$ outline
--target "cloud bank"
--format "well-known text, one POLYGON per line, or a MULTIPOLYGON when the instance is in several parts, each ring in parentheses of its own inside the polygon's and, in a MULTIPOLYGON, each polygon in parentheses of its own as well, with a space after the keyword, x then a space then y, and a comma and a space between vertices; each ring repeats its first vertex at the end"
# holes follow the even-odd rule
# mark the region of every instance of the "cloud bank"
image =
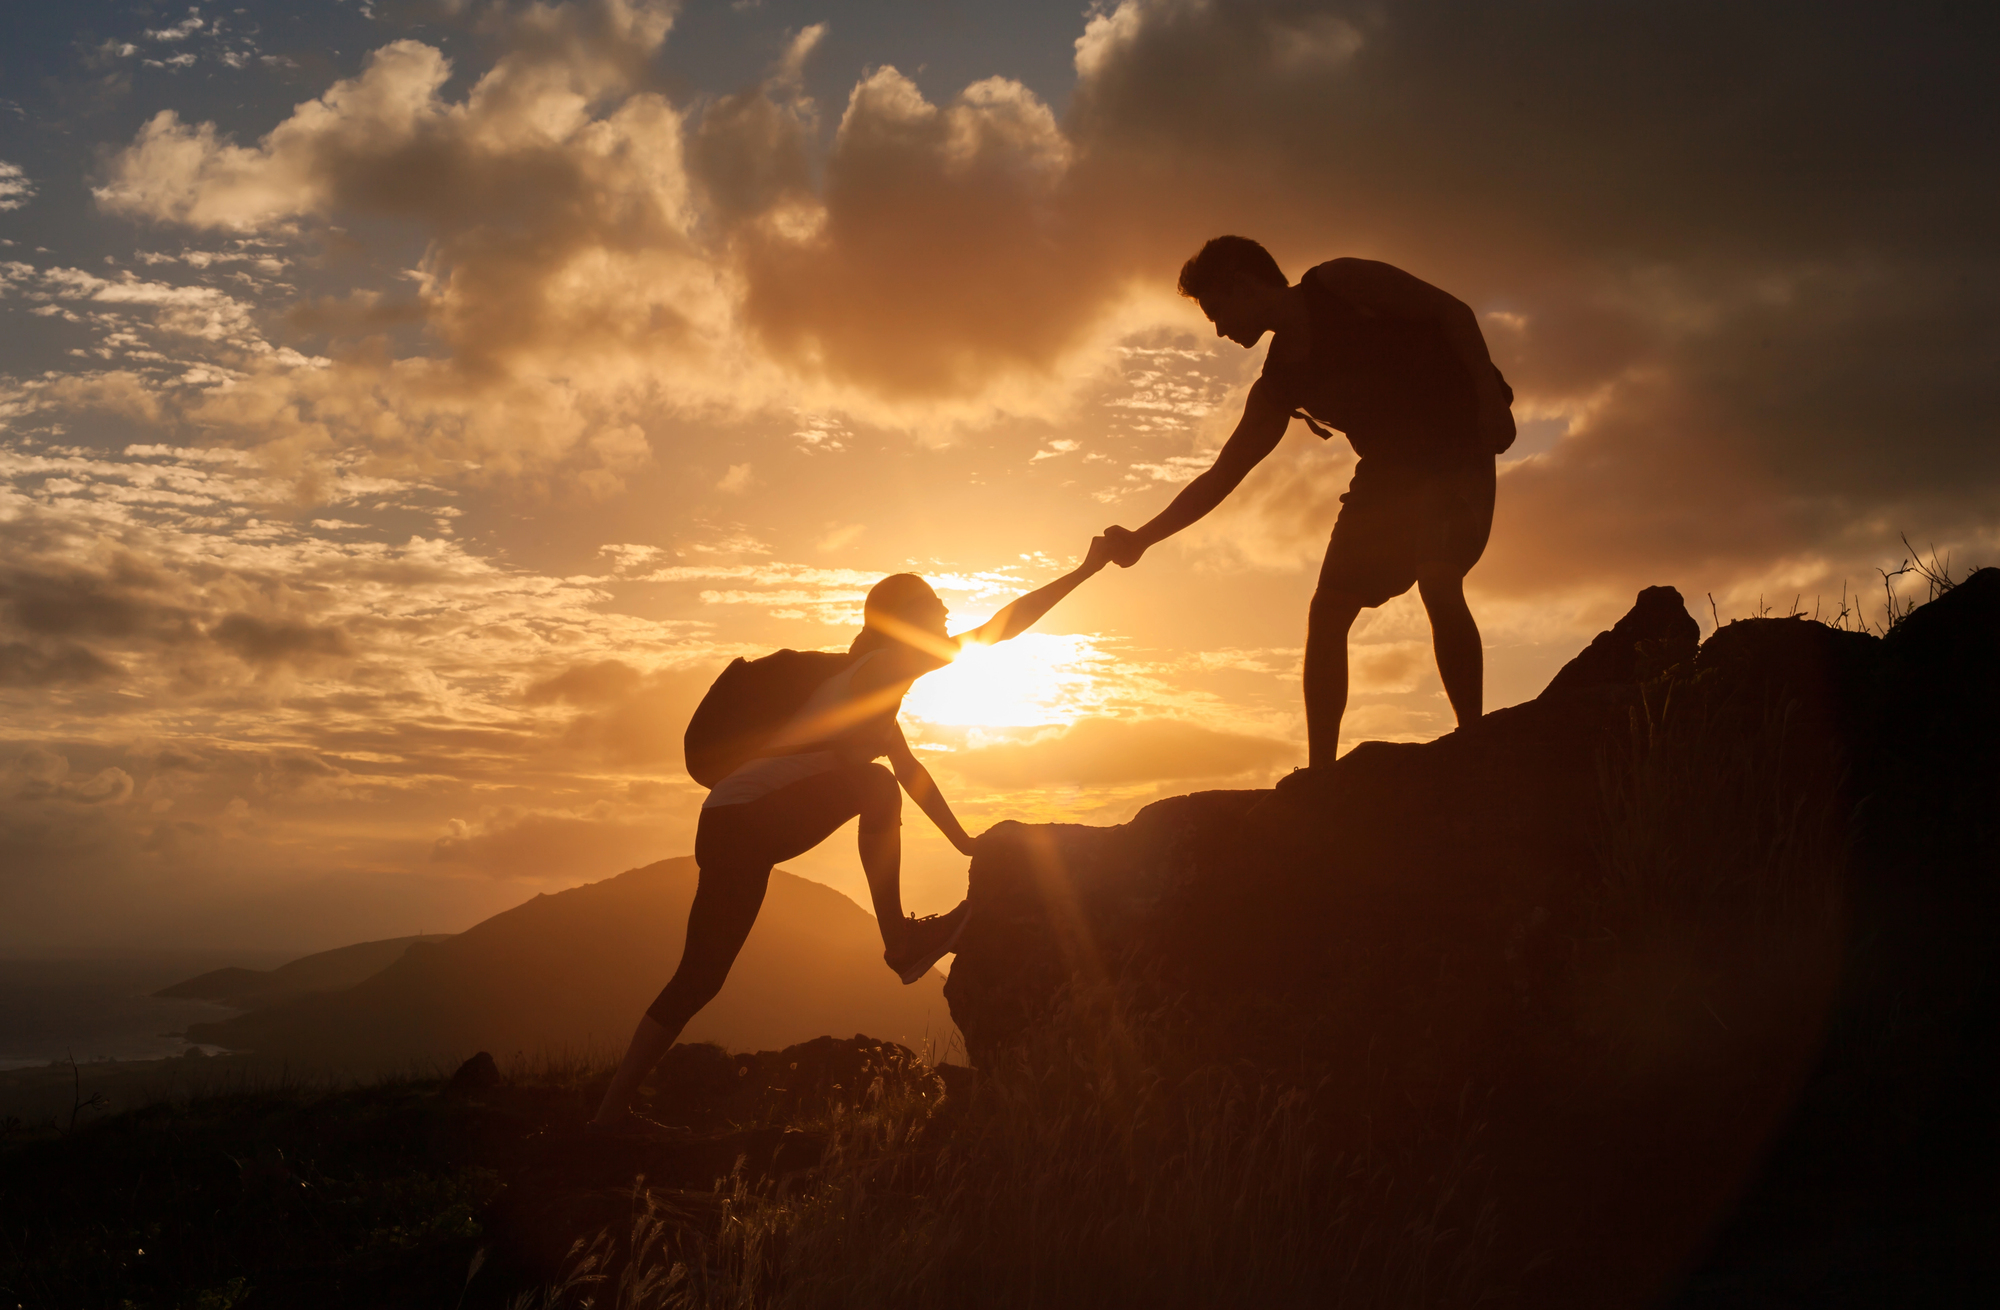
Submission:
POLYGON ((1564 435, 1510 471, 1486 586, 1518 594, 1641 569, 1789 567, 1880 546, 1893 523, 1972 543, 2000 470, 1990 437, 2000 332, 1982 309, 2000 288, 1991 169, 1991 93, 1959 26, 1921 5, 1888 22, 1813 6, 1558 5, 1505 14, 1467 5, 1129 0, 1092 12, 1075 44, 1076 87, 1061 116, 1019 82, 989 77, 936 104, 894 67, 867 73, 828 128, 801 75, 826 29, 802 30, 756 88, 676 105, 648 85, 648 62, 671 36, 670 6, 600 0, 490 18, 501 54, 455 98, 438 49, 401 39, 247 146, 163 110, 110 162, 97 196, 107 211, 186 230, 305 239, 353 216, 393 217, 423 232, 428 250, 401 302, 370 294, 298 309, 334 368, 261 371, 183 405, 192 420, 318 451, 366 440, 377 456, 516 471, 555 465, 604 490, 661 441, 663 414, 810 404, 909 426, 1012 412, 1059 413, 1121 332, 1187 318, 1160 295, 1184 251, 1224 228, 1263 237, 1291 268, 1342 252, 1391 258, 1481 307, 1523 411, 1564 435), (427 350, 384 357, 376 329, 399 313, 422 327, 427 350))
MULTIPOLYGON (((0 691, 21 729, 0 750, 16 913, 132 888, 306 869, 486 882, 686 847, 676 734, 708 671, 778 623, 851 623, 874 572, 847 566, 898 531, 894 495, 1040 526, 1058 499, 1131 522, 1158 509, 1226 437, 1256 360, 1204 350, 1171 276, 1203 238, 1231 230, 1264 239, 1291 274, 1338 254, 1392 260, 1473 304, 1516 391, 1524 438, 1505 463, 1492 547, 1471 580, 1490 636, 1571 640, 1653 581, 1739 598, 1828 595, 1901 554, 1900 531, 1966 561, 1994 558, 2000 392, 1993 16, 1933 3, 1848 13, 1814 5, 1335 3, 1301 0, 1117 0, 1078 16, 1068 97, 1000 75, 940 89, 916 67, 869 66, 813 99, 810 75, 844 16, 790 33, 744 86, 690 92, 663 76, 677 10, 643 0, 583 0, 463 11, 477 43, 384 32, 365 59, 235 136, 176 101, 105 143, 92 203, 134 232, 130 256, 0 249, 0 305, 71 348, 61 366, 0 376, 0 691), (680 525, 577 574, 511 563, 534 507, 602 503, 648 475, 727 498, 727 528, 680 525), (888 479, 879 451, 956 443, 916 491, 888 479), (482 543, 459 538, 458 500, 483 494, 510 520, 482 543), (804 506, 814 513, 802 543, 766 545, 804 506), (786 459, 814 461, 805 489, 785 492, 786 459), (822 515, 811 499, 876 479, 822 515)), ((1048 668, 1099 670, 1053 732, 1025 696, 1012 740, 950 737, 947 697, 927 721, 966 780, 1005 791, 1048 777, 1082 789, 1271 770, 1294 710, 1227 678, 1289 679, 1296 652, 1235 669, 1120 658, 1093 637, 1048 668)), ((1218 514, 1129 581, 1162 590, 1243 576, 1242 619, 1317 561, 1351 466, 1337 448, 1294 435, 1218 514)), ((1356 694, 1415 700, 1431 684, 1423 631, 1407 607, 1369 617, 1356 694)), ((152 28, 91 61, 265 58, 209 16, 152 28)), ((1023 577, 907 550, 963 606, 997 604, 1023 577)), ((59 184, 34 162, 0 165, 0 209, 19 222, 48 208, 59 184)), ((1357 705, 1358 731, 1408 735, 1414 710, 1357 705)), ((1295 643, 1277 627, 1215 642, 1295 643)), ((1173 641, 1215 645, 1187 619, 1173 641)))

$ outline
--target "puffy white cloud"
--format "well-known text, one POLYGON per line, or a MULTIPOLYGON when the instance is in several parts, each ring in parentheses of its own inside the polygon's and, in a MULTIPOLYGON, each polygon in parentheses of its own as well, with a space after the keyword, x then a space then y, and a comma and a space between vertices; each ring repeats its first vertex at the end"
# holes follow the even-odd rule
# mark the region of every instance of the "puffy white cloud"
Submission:
POLYGON ((93 190, 99 204, 109 212, 206 228, 254 232, 324 207, 334 194, 338 179, 363 159, 410 150, 418 131, 442 116, 436 93, 451 71, 440 52, 414 41, 398 41, 374 53, 361 77, 335 84, 324 96, 302 105, 254 149, 222 140, 213 124, 187 125, 170 109, 160 111, 143 126, 132 144, 113 158, 106 183, 93 190))
POLYGON ((283 449, 294 462, 359 445, 372 449, 382 468, 402 472, 477 467, 489 478, 563 466, 572 484, 593 495, 616 491, 622 474, 650 458, 646 426, 667 411, 744 405, 752 362, 727 347, 734 330, 724 274, 694 249, 681 113, 638 81, 669 26, 670 6, 607 0, 591 4, 536 6, 494 19, 505 52, 456 101, 442 94, 452 68, 438 49, 406 39, 375 50, 360 73, 304 104, 252 146, 162 110, 111 161, 96 197, 105 209, 148 221, 268 237, 325 234, 328 221, 369 214, 416 224, 431 244, 410 296, 362 288, 343 298, 295 306, 292 331, 326 341, 339 366, 309 379, 262 360, 230 360, 229 386, 177 404, 175 416, 209 434, 283 449), (400 323, 420 324, 438 347, 415 355, 389 351, 383 334, 400 323))
POLYGON ((20 166, 6 161, 0 161, 0 212, 22 208, 32 199, 36 192, 35 186, 20 166))
POLYGON ((978 393, 997 371, 1026 369, 1047 380, 1051 367, 1105 309, 1118 288, 1119 268, 1105 267, 1090 244, 1063 230, 1073 149, 1049 108, 1018 83, 996 78, 976 83, 944 107, 929 104, 908 77, 883 67, 854 88, 827 158, 823 200, 809 222, 748 227, 737 238, 747 280, 745 313, 764 343, 795 368, 891 394, 955 397, 978 393))

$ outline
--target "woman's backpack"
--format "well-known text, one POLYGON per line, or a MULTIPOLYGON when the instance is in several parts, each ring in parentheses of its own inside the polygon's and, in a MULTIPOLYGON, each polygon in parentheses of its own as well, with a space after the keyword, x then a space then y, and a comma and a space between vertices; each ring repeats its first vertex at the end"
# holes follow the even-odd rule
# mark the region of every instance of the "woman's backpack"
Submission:
POLYGON ((687 771, 701 785, 711 788, 755 756, 774 733, 798 712, 823 683, 846 668, 854 658, 846 653, 783 649, 755 660, 734 659, 717 678, 693 713, 683 741, 687 771))

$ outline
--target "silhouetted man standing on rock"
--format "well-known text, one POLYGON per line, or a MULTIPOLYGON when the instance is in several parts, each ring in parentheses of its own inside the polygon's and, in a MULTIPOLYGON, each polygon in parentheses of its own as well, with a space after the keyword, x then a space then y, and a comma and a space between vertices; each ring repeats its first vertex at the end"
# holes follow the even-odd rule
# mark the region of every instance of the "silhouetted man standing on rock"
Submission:
POLYGON ((1197 521, 1218 505, 1279 442, 1293 416, 1304 419, 1322 438, 1343 430, 1359 457, 1311 603, 1304 667, 1310 768, 1334 760, 1348 691, 1347 636, 1360 609, 1382 605, 1417 584, 1432 625, 1436 658, 1447 695, 1461 726, 1482 714, 1483 659, 1480 636, 1463 594, 1463 578, 1482 555, 1490 530, 1495 495, 1495 456, 1513 441, 1512 391, 1490 359, 1474 312, 1449 294, 1385 263, 1343 257, 1314 267, 1294 287, 1260 243, 1226 235, 1211 240, 1180 271, 1179 290, 1197 301, 1220 335, 1248 348, 1273 333, 1263 372, 1251 390, 1242 417, 1211 467, 1188 484, 1163 511, 1137 530, 1107 529, 1112 558, 1124 568, 1135 564, 1147 548, 1197 521))

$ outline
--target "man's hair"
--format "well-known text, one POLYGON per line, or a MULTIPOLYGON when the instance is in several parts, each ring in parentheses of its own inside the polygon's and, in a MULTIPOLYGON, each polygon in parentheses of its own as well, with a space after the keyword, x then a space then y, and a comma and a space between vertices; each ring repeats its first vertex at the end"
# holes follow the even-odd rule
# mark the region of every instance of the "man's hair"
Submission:
POLYGON ((1199 300, 1221 287, 1232 277, 1240 276, 1282 288, 1290 286, 1288 280, 1273 257, 1259 242, 1240 236, 1226 235, 1211 239, 1182 266, 1177 287, 1183 296, 1199 300))

